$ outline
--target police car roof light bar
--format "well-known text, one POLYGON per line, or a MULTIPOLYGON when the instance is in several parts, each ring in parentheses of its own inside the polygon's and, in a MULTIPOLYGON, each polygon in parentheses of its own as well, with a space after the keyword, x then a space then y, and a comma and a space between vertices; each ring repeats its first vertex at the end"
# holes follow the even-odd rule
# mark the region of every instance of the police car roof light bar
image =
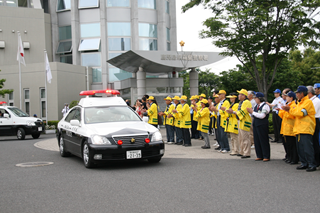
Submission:
POLYGON ((79 95, 82 96, 86 96, 98 94, 107 94, 116 95, 120 95, 120 92, 117 90, 112 90, 106 89, 108 90, 95 90, 81 91, 79 95))

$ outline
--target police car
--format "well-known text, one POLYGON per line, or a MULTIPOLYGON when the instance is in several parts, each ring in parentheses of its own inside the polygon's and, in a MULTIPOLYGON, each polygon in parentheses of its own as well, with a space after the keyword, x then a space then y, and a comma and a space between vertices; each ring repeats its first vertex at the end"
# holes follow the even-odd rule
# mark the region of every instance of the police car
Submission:
POLYGON ((120 93, 116 90, 92 90, 88 91, 83 91, 79 94, 87 97, 81 99, 78 105, 69 110, 67 115, 58 123, 58 129, 57 136, 60 154, 63 158, 71 154, 82 157, 85 167, 89 168, 102 161, 123 160, 142 159, 146 159, 150 162, 156 163, 159 162, 164 154, 164 143, 160 131, 153 126, 142 121, 138 114, 129 107, 121 97, 117 97, 120 93), (108 97, 89 97, 89 96, 103 95, 108 97))
POLYGON ((26 135, 31 135, 35 139, 39 138, 41 133, 44 129, 44 125, 42 120, 38 118, 30 117, 29 115, 18 108, 13 106, 0 106, 0 136, 11 136, 16 135, 19 140, 24 140, 26 135))

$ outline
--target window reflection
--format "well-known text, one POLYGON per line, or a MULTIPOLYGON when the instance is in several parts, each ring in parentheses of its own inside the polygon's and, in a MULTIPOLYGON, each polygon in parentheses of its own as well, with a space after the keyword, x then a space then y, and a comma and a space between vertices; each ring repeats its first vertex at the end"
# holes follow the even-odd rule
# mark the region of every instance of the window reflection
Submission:
POLYGON ((59 42, 59 47, 58 45, 57 53, 70 53, 72 50, 72 41, 67 41, 63 42, 59 42))
POLYGON ((129 7, 130 5, 130 0, 107 0, 107 6, 110 7, 129 7))
POLYGON ((157 40, 153 39, 148 39, 140 38, 139 41, 139 49, 142 50, 157 50, 157 40))
POLYGON ((72 39, 71 26, 62 26, 64 27, 59 27, 59 40, 65 40, 72 39))
POLYGON ((108 36, 130 36, 131 34, 131 23, 111 22, 110 21, 107 25, 108 31, 108 36))
POLYGON ((101 65, 101 54, 99 53, 83 53, 81 56, 81 63, 82 61, 81 65, 83 66, 96 67, 100 67, 101 65))
POLYGON ((124 80, 132 77, 132 73, 128 72, 125 71, 118 68, 113 67, 109 67, 109 82, 112 82, 124 80))
POLYGON ((157 25, 144 23, 139 23, 139 36, 146 37, 158 38, 157 37, 157 25))
POLYGON ((92 81, 95 82, 102 82, 102 75, 101 68, 93 68, 92 71, 93 78, 92 81))
POLYGON ((57 9, 57 11, 70 10, 71 8, 71 0, 58 0, 57 9))
POLYGON ((80 41, 79 50, 80 51, 96 51, 100 49, 100 38, 96 38, 98 39, 85 39, 80 41))
POLYGON ((124 51, 131 50, 131 39, 129 38, 109 38, 109 50, 112 51, 124 51))
POLYGON ((79 8, 86 8, 95 7, 99 7, 99 0, 79 0, 79 8))
POLYGON ((156 0, 138 0, 138 6, 139 8, 143 8, 156 9, 156 0))
POLYGON ((92 23, 88 24, 81 24, 80 26, 81 36, 82 38, 89 37, 100 37, 100 23, 92 23))

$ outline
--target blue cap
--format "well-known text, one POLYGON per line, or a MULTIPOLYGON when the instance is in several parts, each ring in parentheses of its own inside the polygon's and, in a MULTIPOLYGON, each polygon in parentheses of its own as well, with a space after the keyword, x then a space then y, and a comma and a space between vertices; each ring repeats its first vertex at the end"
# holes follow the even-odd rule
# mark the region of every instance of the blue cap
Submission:
POLYGON ((281 90, 280 89, 276 89, 273 93, 281 93, 281 90))
POLYGON ((258 98, 260 97, 264 97, 264 94, 260 92, 256 92, 255 96, 258 98))
POLYGON ((37 117, 37 115, 35 114, 32 116, 37 117))
POLYGON ((320 88, 320 83, 315 83, 314 86, 314 90, 316 88, 320 88))
POLYGON ((299 85, 296 92, 295 90, 295 93, 306 92, 308 91, 307 87, 306 87, 302 85, 300 87, 299 85))
POLYGON ((288 98, 289 97, 293 97, 293 99, 296 99, 296 94, 294 92, 290 91, 287 93, 288 98))

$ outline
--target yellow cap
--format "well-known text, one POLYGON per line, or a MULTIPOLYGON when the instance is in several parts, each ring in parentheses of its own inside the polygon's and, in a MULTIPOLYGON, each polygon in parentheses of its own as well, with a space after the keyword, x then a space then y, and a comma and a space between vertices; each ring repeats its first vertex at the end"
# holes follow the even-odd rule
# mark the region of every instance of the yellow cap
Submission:
POLYGON ((212 97, 216 98, 219 98, 219 95, 217 94, 214 96, 212 97))
POLYGON ((206 95, 205 94, 201 94, 200 97, 206 98, 206 95))
POLYGON ((199 102, 202 103, 207 104, 208 102, 208 100, 207 99, 203 99, 199 102))
POLYGON ((146 100, 155 100, 153 96, 148 96, 150 97, 146 100))
POLYGON ((241 89, 240 91, 236 91, 240 94, 245 94, 243 95, 248 96, 248 91, 245 89, 241 89))
POLYGON ((176 97, 172 98, 174 100, 180 100, 179 96, 174 96, 176 97))
POLYGON ((197 95, 194 96, 195 99, 199 99, 199 96, 197 95))
POLYGON ((168 97, 163 100, 169 101, 172 101, 172 98, 168 96, 168 97))
POLYGON ((180 100, 187 100, 187 96, 183 95, 184 96, 181 96, 180 100))
POLYGON ((226 96, 226 98, 237 98, 237 96, 233 95, 228 95, 230 96, 226 96))
POLYGON ((224 90, 220 90, 218 94, 226 94, 226 91, 224 90))
POLYGON ((189 99, 192 100, 196 99, 195 98, 195 96, 193 96, 189 99))

